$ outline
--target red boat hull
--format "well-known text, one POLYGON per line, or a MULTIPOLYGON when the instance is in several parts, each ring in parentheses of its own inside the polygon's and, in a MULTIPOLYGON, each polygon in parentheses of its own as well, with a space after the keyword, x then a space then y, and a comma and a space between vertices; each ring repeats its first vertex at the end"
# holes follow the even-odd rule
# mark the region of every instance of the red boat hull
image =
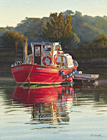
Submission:
MULTIPOLYGON (((11 68, 12 73, 14 78, 17 83, 42 83, 40 84, 46 83, 44 84, 52 83, 56 84, 57 83, 61 83, 65 81, 66 79, 61 75, 61 71, 64 71, 65 75, 66 75, 71 72, 72 72, 77 69, 77 65, 74 66, 68 69, 59 68, 55 67, 47 66, 36 65, 30 64, 24 64, 14 67, 11 68)), ((72 81, 72 76, 68 78, 68 80, 72 81)))

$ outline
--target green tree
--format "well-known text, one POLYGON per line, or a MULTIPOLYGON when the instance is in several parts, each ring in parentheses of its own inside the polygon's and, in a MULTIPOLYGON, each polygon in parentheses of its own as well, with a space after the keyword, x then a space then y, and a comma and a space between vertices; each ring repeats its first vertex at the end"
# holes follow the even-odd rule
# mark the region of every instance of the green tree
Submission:
POLYGON ((63 17, 63 13, 59 13, 59 16, 57 13, 53 13, 51 14, 50 15, 50 21, 46 23, 46 27, 43 27, 42 34, 41 32, 41 37, 42 37, 48 41, 56 41, 61 42, 62 46, 65 47, 67 45, 69 45, 73 37, 73 29, 71 25, 71 17, 70 15, 68 16, 64 19, 63 17))
POLYGON ((3 47, 10 48, 15 48, 17 44, 17 47, 22 47, 23 46, 23 42, 28 40, 27 39, 23 34, 22 34, 14 31, 12 32, 7 32, 2 36, 1 37, 1 45, 2 43, 3 47))
POLYGON ((104 43, 102 44, 107 45, 107 36, 105 35, 102 35, 98 36, 95 40, 95 42, 100 43, 104 43))

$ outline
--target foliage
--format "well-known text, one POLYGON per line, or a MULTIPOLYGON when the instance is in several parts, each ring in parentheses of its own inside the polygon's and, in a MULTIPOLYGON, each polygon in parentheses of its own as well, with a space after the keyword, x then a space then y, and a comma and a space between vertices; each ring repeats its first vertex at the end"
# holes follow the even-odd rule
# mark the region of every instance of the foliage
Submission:
POLYGON ((104 43, 102 44, 107 45, 107 36, 105 35, 101 35, 99 36, 93 41, 99 43, 104 43))
POLYGON ((72 53, 74 58, 82 60, 80 59, 88 59, 101 57, 104 58, 105 57, 106 59, 107 55, 107 44, 103 42, 106 42, 107 40, 107 36, 103 35, 101 35, 97 37, 94 41, 90 43, 86 43, 79 48, 74 50, 72 50, 72 52, 70 53, 72 53))
POLYGON ((6 32, 2 37, 1 35, 1 40, 3 47, 10 48, 15 48, 16 43, 17 43, 17 47, 22 47, 23 46, 23 42, 28 40, 27 39, 23 34, 22 34, 14 31, 12 32, 6 32))
MULTIPOLYGON (((65 10, 67 11, 63 12, 63 21, 66 17, 71 16, 70 18, 72 19, 71 22, 71 24, 73 28, 73 33, 75 33, 80 40, 79 44, 84 44, 86 42, 91 42, 99 36, 103 34, 105 34, 107 37, 107 16, 102 17, 98 16, 94 17, 86 15, 82 15, 82 13, 77 11, 75 12, 74 12, 70 10, 65 10)), ((10 31, 17 31, 23 34, 28 37, 28 43, 31 42, 37 41, 37 37, 39 41, 46 41, 46 40, 40 37, 41 31, 42 33, 42 28, 45 27, 47 22, 52 23, 51 22, 51 21, 49 22, 49 19, 52 17, 43 17, 42 19, 40 18, 29 18, 27 17, 19 23, 15 28, 13 27, 0 28, 0 36, 2 36, 5 32, 10 31)), ((68 47, 71 48, 73 46, 75 46, 75 44, 72 45, 68 47)), ((103 41, 103 44, 105 44, 107 43, 103 41)), ((63 40, 59 41, 62 42, 62 41, 63 40)), ((72 43, 73 42, 69 43, 72 44, 72 43)))
POLYGON ((103 34, 107 35, 107 18, 105 17, 95 17, 84 15, 83 17, 82 14, 80 12, 76 12, 75 14, 71 16, 72 18, 72 19, 71 23, 74 31, 78 36, 80 39, 80 43, 83 44, 85 43, 83 42, 92 42, 94 39, 102 34, 103 34))
POLYGON ((51 14, 50 15, 50 22, 47 22, 46 27, 43 27, 43 32, 42 30, 41 36, 46 39, 48 40, 46 41, 56 41, 61 42, 62 46, 64 47, 66 45, 70 44, 70 43, 72 39, 73 35, 72 36, 73 30, 71 24, 71 17, 69 14, 64 20, 63 15, 62 13, 59 13, 59 16, 57 13, 53 13, 51 14))

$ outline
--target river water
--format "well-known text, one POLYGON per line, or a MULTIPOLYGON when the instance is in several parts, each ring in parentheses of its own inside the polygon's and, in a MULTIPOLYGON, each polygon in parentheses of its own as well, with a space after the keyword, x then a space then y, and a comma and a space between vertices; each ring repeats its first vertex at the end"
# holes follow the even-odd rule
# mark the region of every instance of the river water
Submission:
POLYGON ((67 86, 41 87, 30 87, 32 88, 18 86, 6 85, 4 87, 3 83, 0 87, 0 140, 40 140, 70 140, 107 140, 107 88, 106 84, 98 85, 81 85, 67 86))

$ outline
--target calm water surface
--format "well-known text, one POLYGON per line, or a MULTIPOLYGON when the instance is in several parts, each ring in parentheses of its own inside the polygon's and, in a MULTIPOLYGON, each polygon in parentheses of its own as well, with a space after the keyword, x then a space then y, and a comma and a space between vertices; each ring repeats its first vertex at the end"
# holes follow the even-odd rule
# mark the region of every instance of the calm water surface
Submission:
POLYGON ((46 87, 38 87, 34 88, 34 87, 30 88, 26 87, 23 88, 18 86, 12 87, 14 86, 0 86, 0 140, 38 140, 38 139, 45 140, 74 140, 107 140, 107 89, 106 85, 93 86, 79 85, 74 85, 73 87, 68 86, 46 87))

